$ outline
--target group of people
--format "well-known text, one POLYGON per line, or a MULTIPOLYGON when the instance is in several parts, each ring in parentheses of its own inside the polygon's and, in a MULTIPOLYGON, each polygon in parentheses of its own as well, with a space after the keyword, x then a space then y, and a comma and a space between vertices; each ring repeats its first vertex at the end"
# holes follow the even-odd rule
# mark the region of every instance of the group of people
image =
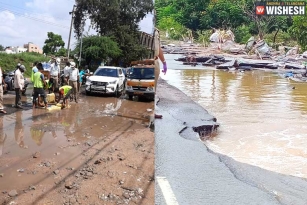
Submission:
POLYGON ((34 87, 33 96, 33 108, 34 108, 40 105, 39 102, 41 101, 38 97, 42 97, 44 103, 43 107, 47 107, 47 102, 46 97, 45 88, 48 87, 50 93, 59 93, 57 100, 58 103, 63 98, 62 108, 67 107, 69 98, 72 102, 73 98, 77 104, 78 100, 79 87, 81 79, 79 72, 79 70, 76 66, 75 62, 67 62, 66 67, 62 70, 64 71, 64 75, 62 79, 63 81, 61 87, 59 81, 61 77, 60 59, 53 58, 51 61, 50 76, 47 84, 45 77, 41 71, 43 70, 41 63, 35 63, 32 69, 32 75, 31 79, 33 83, 34 87), (73 96, 71 99, 71 95, 73 96))
MULTIPOLYGON (((46 89, 48 88, 50 93, 57 93, 58 91, 57 103, 63 98, 62 107, 63 108, 68 106, 68 102, 73 100, 78 104, 78 93, 79 93, 82 81, 82 77, 88 73, 83 69, 80 73, 75 62, 67 62, 66 66, 63 70, 64 74, 61 85, 59 83, 60 76, 61 72, 60 63, 60 59, 51 58, 50 64, 51 62, 50 75, 49 81, 43 73, 44 69, 42 63, 38 62, 34 62, 31 74, 31 80, 33 84, 33 94, 32 92, 33 100, 33 108, 42 107, 47 108, 48 104, 47 99, 46 89)), ((16 108, 23 109, 21 101, 21 96, 24 91, 25 86, 25 82, 24 73, 26 69, 25 66, 18 63, 14 72, 15 103, 14 107, 16 108)), ((3 86, 7 84, 5 84, 3 75, 3 71, 0 66, 0 113, 5 114, 7 113, 4 108, 3 103, 3 86)))

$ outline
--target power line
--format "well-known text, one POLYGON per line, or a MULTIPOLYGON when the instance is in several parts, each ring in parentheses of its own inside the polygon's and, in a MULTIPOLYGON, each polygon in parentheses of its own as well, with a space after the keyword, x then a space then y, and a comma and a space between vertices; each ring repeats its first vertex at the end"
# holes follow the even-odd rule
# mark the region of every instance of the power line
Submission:
MULTIPOLYGON (((50 17, 44 14, 36 13, 33 12, 33 11, 25 9, 25 8, 18 7, 2 2, 0 2, 0 4, 2 4, 4 5, 0 7, 4 8, 4 6, 12 7, 14 8, 16 12, 20 12, 21 11, 29 13, 33 14, 37 14, 41 16, 50 17), (20 11, 18 11, 19 9, 20 11)), ((8 8, 5 9, 13 10, 14 9, 8 8)), ((57 18, 57 20, 63 19, 61 18, 57 18)), ((66 19, 64 20, 68 20, 70 19, 66 19)))
POLYGON ((18 16, 30 19, 36 21, 47 24, 63 28, 69 29, 70 27, 54 23, 55 22, 52 22, 44 20, 30 16, 14 11, 12 11, 8 9, 4 9, 0 7, 0 11, 8 11, 18 16))

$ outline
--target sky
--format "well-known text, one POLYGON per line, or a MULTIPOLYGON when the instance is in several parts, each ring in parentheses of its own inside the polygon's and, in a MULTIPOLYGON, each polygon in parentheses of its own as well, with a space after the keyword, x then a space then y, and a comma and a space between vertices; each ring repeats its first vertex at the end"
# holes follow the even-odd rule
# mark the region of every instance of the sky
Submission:
MULTIPOLYGON (((71 15, 68 14, 72 9, 74 4, 74 0, 0 0, 0 45, 7 46, 22 46, 28 42, 32 42, 42 48, 47 37, 47 32, 51 31, 62 36, 65 43, 65 48, 67 48, 69 35, 69 31, 71 20, 71 15)), ((152 22, 153 14, 149 14, 139 23, 141 31, 152 33, 153 27, 152 22)), ((95 34, 95 31, 89 28, 90 21, 88 20, 84 30, 91 34, 95 34)), ((71 47, 73 50, 75 43, 77 42, 72 31, 71 43, 71 47)))

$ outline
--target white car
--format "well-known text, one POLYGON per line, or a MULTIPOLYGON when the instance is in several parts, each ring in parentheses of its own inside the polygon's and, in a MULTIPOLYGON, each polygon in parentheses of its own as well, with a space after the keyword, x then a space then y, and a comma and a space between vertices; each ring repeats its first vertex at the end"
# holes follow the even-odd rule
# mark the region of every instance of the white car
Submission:
POLYGON ((97 93, 113 94, 117 97, 124 91, 125 87, 125 75, 122 68, 118 67, 108 66, 99 66, 92 76, 88 77, 86 81, 86 86, 85 90, 87 95, 89 95, 92 93, 99 92, 97 93))

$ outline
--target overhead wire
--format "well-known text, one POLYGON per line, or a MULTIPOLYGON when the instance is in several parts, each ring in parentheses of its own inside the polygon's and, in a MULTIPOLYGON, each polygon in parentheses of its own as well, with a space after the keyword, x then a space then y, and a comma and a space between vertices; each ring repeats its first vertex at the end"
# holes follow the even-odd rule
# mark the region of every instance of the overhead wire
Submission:
POLYGON ((0 5, 0 11, 7 11, 12 13, 18 16, 30 19, 36 21, 47 24, 63 28, 70 29, 70 27, 59 24, 49 21, 41 19, 28 15, 18 12, 10 10, 11 9, 2 8, 0 5))
MULTIPOLYGON (((11 10, 15 10, 16 11, 17 9, 17 12, 21 12, 19 11, 24 12, 31 13, 33 15, 37 14, 38 15, 47 17, 51 17, 48 15, 47 15, 39 13, 36 12, 36 14, 33 10, 29 10, 24 8, 19 7, 6 3, 0 1, 0 4, 2 4, 2 6, 0 5, 3 9, 4 6, 8 7, 7 9, 11 10), (13 7, 15 9, 12 9, 13 7), (11 6, 12 8, 10 8, 11 6)), ((54 18, 58 20, 63 20, 63 18, 54 18)), ((68 19, 64 19, 64 20, 68 20, 71 18, 66 18, 68 19)))

